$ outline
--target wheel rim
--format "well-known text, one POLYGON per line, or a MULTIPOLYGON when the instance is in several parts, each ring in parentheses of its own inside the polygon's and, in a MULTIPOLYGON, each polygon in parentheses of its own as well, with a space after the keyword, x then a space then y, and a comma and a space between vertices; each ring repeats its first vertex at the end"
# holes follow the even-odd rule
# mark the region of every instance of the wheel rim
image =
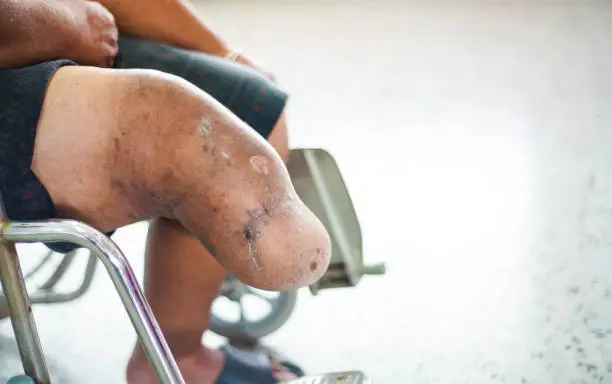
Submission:
POLYGON ((225 281, 217 298, 213 304, 212 311, 210 330, 220 335, 233 339, 256 339, 266 336, 280 328, 289 318, 295 306, 297 298, 297 292, 269 292, 256 289, 242 283, 230 275, 225 281))
MULTIPOLYGON (((42 270, 47 272, 60 262, 61 258, 57 254, 43 246, 34 247, 30 244, 26 245, 25 248, 26 252, 23 252, 24 244, 17 244, 19 255, 27 253, 29 257, 20 257, 20 264, 23 276, 26 286, 31 285, 31 281, 35 280, 39 276, 35 276, 42 270), (36 252, 40 252, 41 256, 29 254, 36 248, 41 249, 36 252)), ((1 284, 0 286, 0 320, 9 317, 9 313, 8 308, 1 284)))

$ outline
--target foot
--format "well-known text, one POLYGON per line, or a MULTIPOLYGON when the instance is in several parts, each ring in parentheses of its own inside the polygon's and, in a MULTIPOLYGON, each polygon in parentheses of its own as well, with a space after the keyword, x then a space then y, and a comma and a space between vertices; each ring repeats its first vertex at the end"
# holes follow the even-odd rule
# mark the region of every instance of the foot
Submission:
MULTIPOLYGON (((177 357, 177 363, 182 374, 186 384, 215 384, 218 377, 222 374, 226 361, 226 353, 221 350, 213 350, 202 346, 199 350, 193 352, 182 356, 177 357)), ((158 380, 143 351, 137 347, 130 360, 127 367, 127 382, 130 384, 157 384, 158 380)), ((297 379, 294 375, 278 361, 268 361, 270 374, 279 382, 297 379)), ((262 362, 254 361, 248 361, 254 365, 258 365, 262 362)), ((263 359, 267 359, 267 356, 259 356, 263 359)), ((252 354, 249 350, 246 354, 252 354)))

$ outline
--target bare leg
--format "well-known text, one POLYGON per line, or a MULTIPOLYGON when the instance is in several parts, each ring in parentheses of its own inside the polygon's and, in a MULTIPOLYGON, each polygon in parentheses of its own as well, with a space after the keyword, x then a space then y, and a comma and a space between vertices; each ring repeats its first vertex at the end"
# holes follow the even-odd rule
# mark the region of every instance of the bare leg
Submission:
MULTIPOLYGON (((195 88, 173 77, 147 71, 111 71, 83 68, 64 68, 57 73, 50 86, 39 128, 33 168, 64 215, 88 222, 103 230, 109 230, 142 219, 154 218, 149 238, 145 290, 152 307, 188 382, 214 382, 223 366, 224 354, 202 347, 201 339, 210 318, 210 308, 225 277, 225 271, 202 245, 203 240, 232 273, 252 285, 270 289, 290 289, 312 280, 304 277, 327 266, 330 242, 320 224, 295 196, 280 158, 288 156, 285 120, 280 121, 270 139, 282 156, 277 155, 271 147, 254 135, 222 107, 195 88), (224 238, 214 233, 215 226, 232 235, 224 238), (284 243, 293 231, 298 232, 292 243, 284 243), (280 246, 280 252, 273 254, 275 242, 280 246), (67 96, 78 94, 78 99, 67 96)), ((128 368, 128 380, 132 383, 156 382, 141 351, 136 347, 128 368)), ((274 375, 280 380, 291 379, 289 372, 277 368, 274 375)))
POLYGON ((177 220, 203 243, 226 269, 248 284, 265 289, 285 290, 309 284, 321 275, 329 262, 330 242, 323 226, 297 197, 281 159, 270 146, 213 99, 192 85, 176 77, 151 71, 133 70, 111 70, 77 67, 60 69, 51 82, 39 126, 33 168, 49 192, 63 215, 85 221, 103 230, 109 230, 141 220, 159 217, 177 220))
MULTIPOLYGON (((145 287, 147 298, 185 377, 187 382, 202 383, 207 379, 212 382, 219 374, 224 364, 224 355, 220 351, 210 350, 201 345, 202 337, 209 324, 212 305, 226 276, 226 272, 206 250, 194 236, 187 231, 178 221, 159 219, 152 223, 149 231, 145 277, 145 287)), ((141 349, 137 345, 128 365, 127 375, 128 383, 155 383, 154 373, 141 349)), ((268 140, 283 159, 288 159, 288 150, 287 129, 283 117, 278 123, 268 140)), ((283 369, 277 369, 274 376, 281 380, 288 380, 294 378, 289 372, 283 369)))

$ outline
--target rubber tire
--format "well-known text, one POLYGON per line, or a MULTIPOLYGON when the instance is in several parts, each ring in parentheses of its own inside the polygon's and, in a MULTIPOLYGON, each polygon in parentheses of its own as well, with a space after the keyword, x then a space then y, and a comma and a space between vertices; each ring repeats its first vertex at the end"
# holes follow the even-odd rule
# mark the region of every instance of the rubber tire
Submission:
POLYGON ((10 379, 7 383, 8 384, 36 384, 34 380, 28 376, 22 375, 18 376, 16 376, 10 379))

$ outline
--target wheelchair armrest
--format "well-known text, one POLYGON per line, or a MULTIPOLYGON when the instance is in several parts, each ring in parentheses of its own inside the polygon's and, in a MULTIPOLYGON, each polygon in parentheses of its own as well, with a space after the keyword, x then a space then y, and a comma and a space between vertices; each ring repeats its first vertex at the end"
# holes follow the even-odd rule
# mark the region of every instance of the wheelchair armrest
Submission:
MULTIPOLYGON (((63 242, 75 244, 88 249, 98 257, 107 270, 129 316, 143 348, 162 383, 177 384, 184 382, 177 365, 141 289, 129 263, 116 244, 104 234, 88 225, 74 220, 49 220, 36 222, 20 222, 0 221, 0 245, 9 245, 15 242, 43 242, 48 243, 63 242)), ((18 323, 20 331, 16 331, 17 339, 23 342, 23 349, 27 351, 32 343, 40 346, 31 315, 27 309, 29 302, 23 298, 17 298, 12 301, 19 304, 21 310, 19 316, 12 316, 13 324, 18 323), (27 320, 24 315, 27 311, 31 316, 27 320)), ((12 289, 5 290, 10 305, 11 299, 9 295, 26 296, 23 279, 16 255, 0 258, 11 272, 4 275, 9 281, 2 281, 3 285, 12 289)), ((22 358, 25 366, 31 362, 27 353, 22 350, 22 358)), ((14 247, 0 247, 0 252, 14 253, 14 247)), ((44 369, 44 358, 40 370, 44 369)))

